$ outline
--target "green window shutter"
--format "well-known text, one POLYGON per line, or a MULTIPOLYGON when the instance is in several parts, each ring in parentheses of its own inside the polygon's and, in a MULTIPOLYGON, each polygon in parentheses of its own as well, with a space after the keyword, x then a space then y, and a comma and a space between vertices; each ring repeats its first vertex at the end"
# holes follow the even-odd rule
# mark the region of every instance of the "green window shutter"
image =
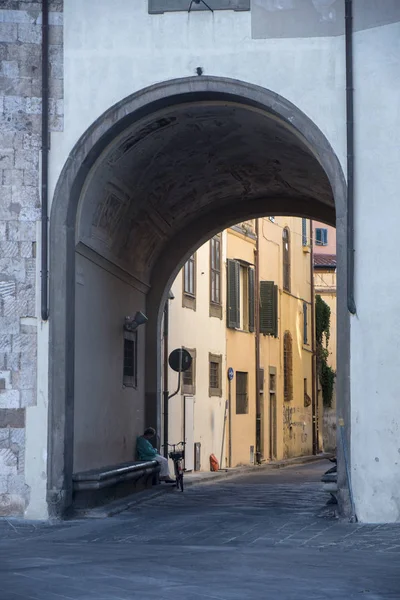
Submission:
POLYGON ((260 332, 266 335, 274 335, 275 333, 274 301, 274 281, 260 281, 260 332))
POLYGON ((273 335, 278 338, 278 286, 274 284, 273 297, 273 330, 274 328, 273 335))
POLYGON ((249 318, 249 331, 254 333, 255 327, 255 288, 254 269, 249 267, 248 274, 248 292, 249 308, 248 312, 249 318))
POLYGON ((230 328, 240 328, 240 264, 234 260, 228 260, 227 263, 227 326, 230 328))

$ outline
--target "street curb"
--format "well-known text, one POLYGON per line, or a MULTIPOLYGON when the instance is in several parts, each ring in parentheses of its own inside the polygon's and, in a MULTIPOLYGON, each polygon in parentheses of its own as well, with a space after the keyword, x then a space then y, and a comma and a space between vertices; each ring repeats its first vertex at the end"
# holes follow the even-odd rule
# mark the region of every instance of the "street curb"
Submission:
MULTIPOLYGON (((206 484, 215 483, 261 470, 278 469, 326 460, 333 456, 332 454, 319 454, 321 455, 306 456, 269 463, 264 463, 260 465, 245 466, 208 473, 201 476, 196 476, 186 475, 184 482, 185 488, 206 483, 206 484)), ((136 493, 120 500, 117 500, 107 505, 85 510, 78 511, 74 514, 74 518, 101 519, 114 516, 132 508, 147 502, 162 495, 176 491, 175 486, 169 486, 160 484, 153 489, 153 488, 136 493)))

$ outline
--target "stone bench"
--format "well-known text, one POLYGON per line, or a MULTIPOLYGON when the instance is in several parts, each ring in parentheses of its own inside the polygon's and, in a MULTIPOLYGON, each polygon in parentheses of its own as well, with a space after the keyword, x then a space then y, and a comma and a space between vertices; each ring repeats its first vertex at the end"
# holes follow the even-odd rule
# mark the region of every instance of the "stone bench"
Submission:
POLYGON ((152 486, 153 482, 157 482, 160 469, 160 465, 155 461, 132 461, 73 474, 73 505, 75 509, 83 509, 98 506, 124 497, 152 486))

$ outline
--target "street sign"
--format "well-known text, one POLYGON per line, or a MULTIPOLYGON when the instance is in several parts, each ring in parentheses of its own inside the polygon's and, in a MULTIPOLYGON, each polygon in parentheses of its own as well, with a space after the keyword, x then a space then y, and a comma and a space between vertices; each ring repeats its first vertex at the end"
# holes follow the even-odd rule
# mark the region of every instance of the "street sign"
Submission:
POLYGON ((178 348, 171 352, 169 356, 169 364, 172 369, 177 372, 183 372, 187 371, 190 367, 192 363, 192 357, 187 350, 182 348, 178 348))
POLYGON ((234 371, 232 367, 231 366, 228 370, 228 377, 229 381, 232 381, 234 377, 234 371))

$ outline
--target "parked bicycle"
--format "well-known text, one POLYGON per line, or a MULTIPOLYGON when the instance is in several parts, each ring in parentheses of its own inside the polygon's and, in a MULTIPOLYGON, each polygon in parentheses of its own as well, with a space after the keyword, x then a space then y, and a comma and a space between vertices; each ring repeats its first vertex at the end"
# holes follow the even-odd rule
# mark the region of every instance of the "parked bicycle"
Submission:
POLYGON ((169 444, 167 445, 173 449, 168 453, 169 458, 171 458, 173 462, 174 466, 174 470, 176 481, 176 487, 183 492, 184 487, 183 482, 183 477, 184 469, 182 465, 184 458, 184 447, 186 443, 182 441, 176 444, 169 444))

